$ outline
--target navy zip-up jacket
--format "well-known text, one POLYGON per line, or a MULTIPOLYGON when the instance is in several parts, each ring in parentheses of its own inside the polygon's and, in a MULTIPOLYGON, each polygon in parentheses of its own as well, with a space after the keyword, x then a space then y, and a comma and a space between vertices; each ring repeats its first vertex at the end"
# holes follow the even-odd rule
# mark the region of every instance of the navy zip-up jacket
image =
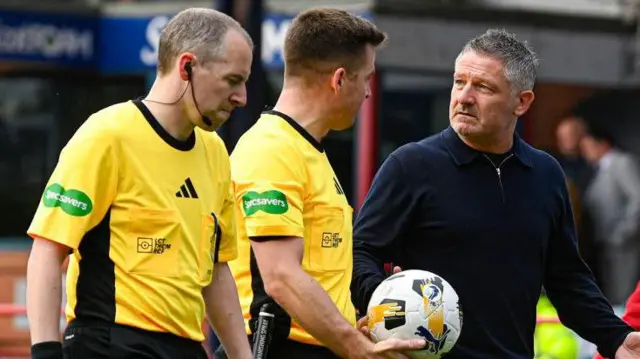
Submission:
POLYGON ((458 293, 464 320, 460 338, 447 359, 533 358, 533 340, 536 318, 536 305, 543 286, 558 312, 562 322, 587 340, 596 344, 603 355, 611 357, 632 329, 615 315, 596 284, 590 271, 579 255, 572 211, 562 169, 553 157, 528 145, 516 135, 511 153, 498 163, 487 155, 470 149, 450 127, 440 133, 418 142, 405 145, 391 154, 377 173, 369 193, 355 223, 354 234, 354 274, 352 288, 354 303, 364 314, 373 291, 384 278, 383 263, 391 262, 405 269, 421 269, 436 273, 449 282, 458 293))

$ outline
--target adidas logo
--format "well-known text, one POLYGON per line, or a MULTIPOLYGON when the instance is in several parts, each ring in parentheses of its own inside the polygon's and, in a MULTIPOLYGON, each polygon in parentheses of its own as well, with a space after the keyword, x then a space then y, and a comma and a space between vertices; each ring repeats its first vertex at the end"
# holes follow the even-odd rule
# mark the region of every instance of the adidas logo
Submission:
POLYGON ((344 192, 340 184, 336 178, 333 178, 335 187, 338 195, 344 195, 344 192))
POLYGON ((190 179, 188 177, 183 185, 181 185, 180 190, 176 193, 176 197, 181 198, 190 198, 197 199, 198 197, 197 193, 190 179))

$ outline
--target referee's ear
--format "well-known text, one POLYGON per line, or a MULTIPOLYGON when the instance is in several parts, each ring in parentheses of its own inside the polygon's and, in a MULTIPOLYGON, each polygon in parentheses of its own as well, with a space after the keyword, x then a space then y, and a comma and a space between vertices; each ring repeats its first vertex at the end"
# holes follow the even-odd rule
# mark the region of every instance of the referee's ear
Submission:
POLYGON ((180 78, 184 81, 189 81, 191 80, 193 64, 194 64, 196 60, 194 54, 186 52, 180 55, 177 62, 178 70, 180 78))
POLYGON ((331 79, 331 86, 333 90, 336 94, 341 90, 343 83, 344 78, 346 75, 346 70, 343 68, 338 68, 334 73, 331 79))

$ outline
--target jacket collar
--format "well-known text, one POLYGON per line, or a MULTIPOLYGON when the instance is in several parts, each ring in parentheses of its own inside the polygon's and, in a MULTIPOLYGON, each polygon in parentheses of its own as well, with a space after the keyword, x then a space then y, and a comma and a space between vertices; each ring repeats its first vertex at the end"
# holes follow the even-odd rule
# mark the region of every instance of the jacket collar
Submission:
MULTIPOLYGON (((456 165, 461 166, 470 163, 482 153, 465 144, 450 125, 448 128, 441 132, 441 135, 448 151, 456 164, 456 165)), ((515 157, 523 164, 528 167, 532 167, 533 165, 531 161, 526 147, 516 132, 514 134, 514 138, 512 151, 513 151, 515 157)))

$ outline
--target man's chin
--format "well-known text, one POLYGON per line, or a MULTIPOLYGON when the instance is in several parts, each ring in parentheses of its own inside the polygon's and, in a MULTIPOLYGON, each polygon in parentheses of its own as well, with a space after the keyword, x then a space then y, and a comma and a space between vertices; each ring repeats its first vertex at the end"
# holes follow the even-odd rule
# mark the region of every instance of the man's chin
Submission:
POLYGON ((465 122, 452 121, 452 126, 456 133, 463 136, 468 135, 472 135, 479 132, 480 128, 476 125, 471 123, 465 122))
POLYGON ((335 124, 331 129, 333 131, 342 131, 347 130, 354 126, 356 118, 354 117, 352 118, 335 124))
POLYGON ((209 121, 208 123, 204 118, 199 122, 197 126, 203 130, 204 130, 208 132, 212 132, 216 131, 227 121, 228 117, 212 116, 206 116, 206 117, 209 121))

